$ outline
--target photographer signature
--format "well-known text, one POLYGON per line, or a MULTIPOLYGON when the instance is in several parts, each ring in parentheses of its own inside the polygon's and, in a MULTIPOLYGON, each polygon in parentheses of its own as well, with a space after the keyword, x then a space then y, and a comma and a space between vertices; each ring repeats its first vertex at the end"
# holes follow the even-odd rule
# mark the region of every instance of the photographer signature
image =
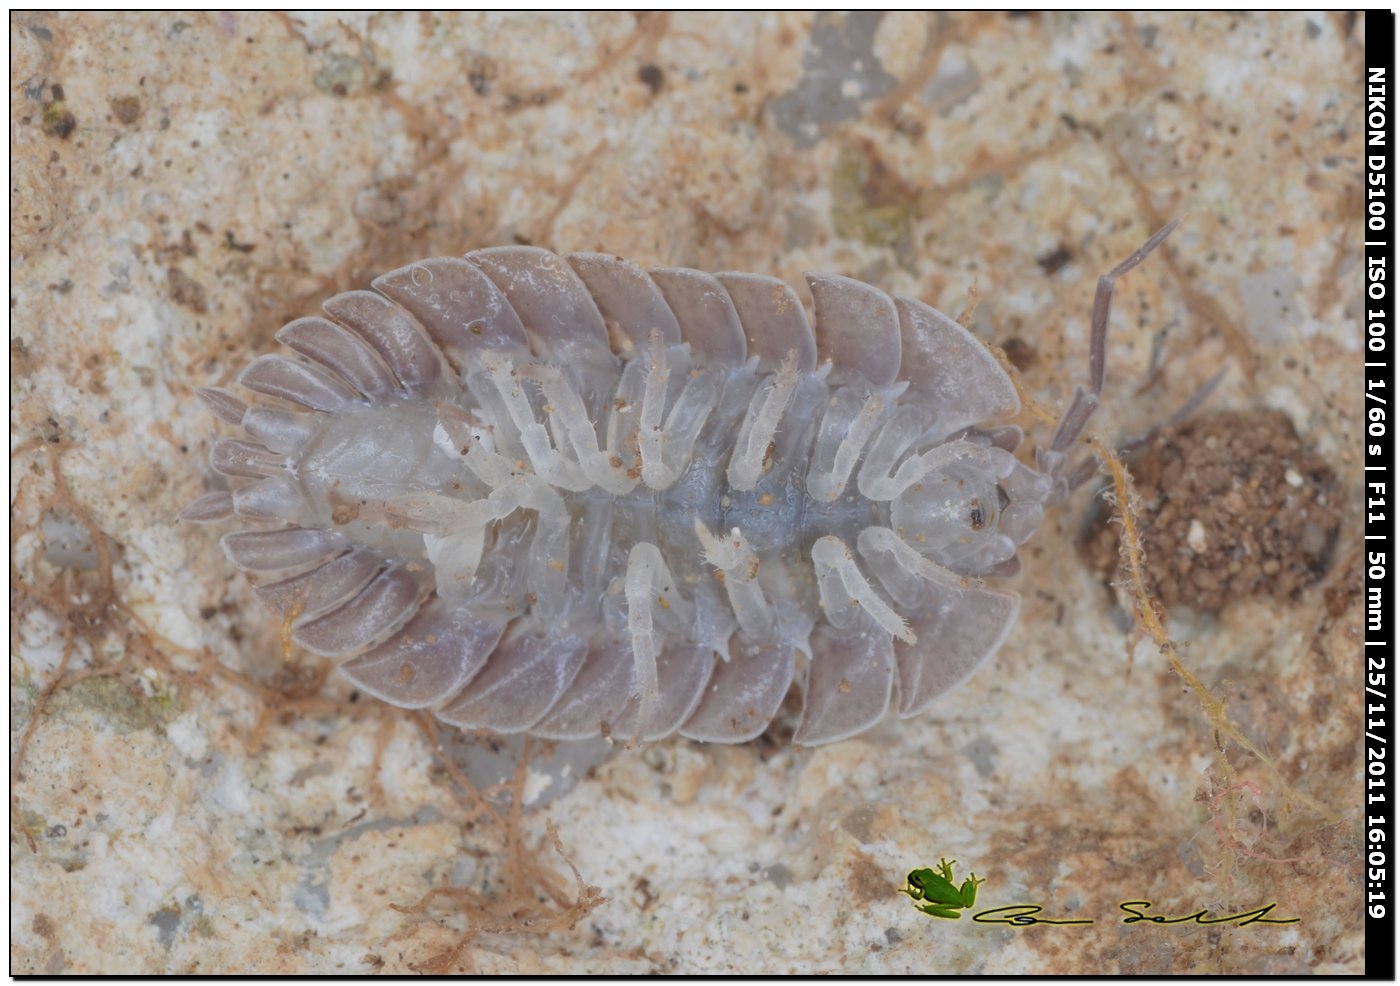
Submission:
MULTIPOLYGON (((1123 924, 1133 924, 1144 921, 1160 925, 1191 923, 1202 925, 1234 924, 1237 928, 1253 924, 1292 924, 1301 921, 1298 917, 1280 919, 1267 916, 1278 906, 1272 903, 1252 910, 1216 917, 1209 917, 1209 910, 1204 908, 1190 914, 1175 916, 1143 913, 1154 905, 1149 901, 1139 900, 1120 902, 1119 909, 1129 915, 1123 919, 1123 924)), ((1037 916, 1044 910, 1039 904, 1016 904, 977 912, 971 918, 976 923, 1002 924, 1015 926, 1093 924, 1094 919, 1054 919, 1037 916)))

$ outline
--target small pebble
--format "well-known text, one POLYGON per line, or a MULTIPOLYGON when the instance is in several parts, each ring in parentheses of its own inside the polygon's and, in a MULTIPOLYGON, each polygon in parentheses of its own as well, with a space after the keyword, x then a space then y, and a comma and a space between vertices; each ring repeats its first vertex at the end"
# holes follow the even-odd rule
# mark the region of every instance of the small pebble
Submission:
POLYGON ((1203 554, 1207 548, 1205 528, 1198 519, 1193 518, 1190 522, 1188 533, 1186 540, 1188 546, 1195 554, 1203 554))

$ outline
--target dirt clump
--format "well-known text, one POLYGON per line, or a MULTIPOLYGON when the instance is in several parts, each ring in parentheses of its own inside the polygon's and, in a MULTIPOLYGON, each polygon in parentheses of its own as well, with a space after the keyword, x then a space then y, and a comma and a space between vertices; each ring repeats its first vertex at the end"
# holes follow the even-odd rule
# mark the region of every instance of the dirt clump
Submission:
MULTIPOLYGON (((1181 604, 1203 611, 1218 611, 1234 599, 1260 594, 1288 600, 1325 573, 1340 522, 1343 491, 1329 464, 1301 441, 1288 417, 1277 410, 1204 414, 1166 432, 1127 460, 1140 501, 1137 510, 1151 590, 1167 607, 1181 604)), ((1087 558, 1111 580, 1118 574, 1118 527, 1102 523, 1102 503, 1099 520, 1089 526, 1082 548, 1087 558)))

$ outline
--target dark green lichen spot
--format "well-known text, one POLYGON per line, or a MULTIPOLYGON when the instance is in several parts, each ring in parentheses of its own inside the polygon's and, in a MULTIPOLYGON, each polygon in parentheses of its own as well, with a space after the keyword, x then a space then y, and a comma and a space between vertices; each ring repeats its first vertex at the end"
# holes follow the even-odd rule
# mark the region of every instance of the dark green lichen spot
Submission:
POLYGON ((364 80, 364 71, 359 59, 343 53, 335 52, 329 54, 324 62, 314 75, 313 82, 318 89, 336 96, 345 96, 362 85, 364 80))
POLYGON ((66 139, 71 136, 77 125, 76 119, 63 102, 56 102, 51 104, 45 109, 42 117, 41 128, 47 135, 61 139, 66 139))

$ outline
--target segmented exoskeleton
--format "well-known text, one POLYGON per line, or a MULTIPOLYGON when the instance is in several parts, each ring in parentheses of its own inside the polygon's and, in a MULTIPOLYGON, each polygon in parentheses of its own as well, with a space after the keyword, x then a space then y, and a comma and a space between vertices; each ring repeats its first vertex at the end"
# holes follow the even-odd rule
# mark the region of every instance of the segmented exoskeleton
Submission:
POLYGON ((1021 431, 992 424, 1019 411, 1018 392, 996 359, 960 325, 926 305, 841 276, 808 275, 814 321, 787 283, 755 274, 642 268, 614 256, 509 246, 412 264, 324 303, 325 317, 299 318, 276 335, 295 355, 258 356, 237 382, 265 400, 249 404, 226 390, 199 391, 213 412, 248 435, 215 441, 210 461, 234 489, 203 496, 183 516, 203 523, 235 518, 248 528, 222 538, 231 562, 258 578, 257 594, 283 615, 298 646, 332 659, 362 690, 404 708, 431 708, 448 724, 563 739, 598 735, 745 742, 767 727, 799 673, 805 677, 804 710, 794 741, 811 745, 851 737, 881 720, 897 692, 899 715, 913 716, 991 657, 1008 636, 1019 598, 982 582, 1018 569, 1017 550, 1039 527, 1046 504, 1065 489, 1064 459, 1097 403, 1112 284, 1166 236, 1169 226, 1100 283, 1094 310, 1090 389, 1082 388, 1034 467, 1014 458, 1021 431))

